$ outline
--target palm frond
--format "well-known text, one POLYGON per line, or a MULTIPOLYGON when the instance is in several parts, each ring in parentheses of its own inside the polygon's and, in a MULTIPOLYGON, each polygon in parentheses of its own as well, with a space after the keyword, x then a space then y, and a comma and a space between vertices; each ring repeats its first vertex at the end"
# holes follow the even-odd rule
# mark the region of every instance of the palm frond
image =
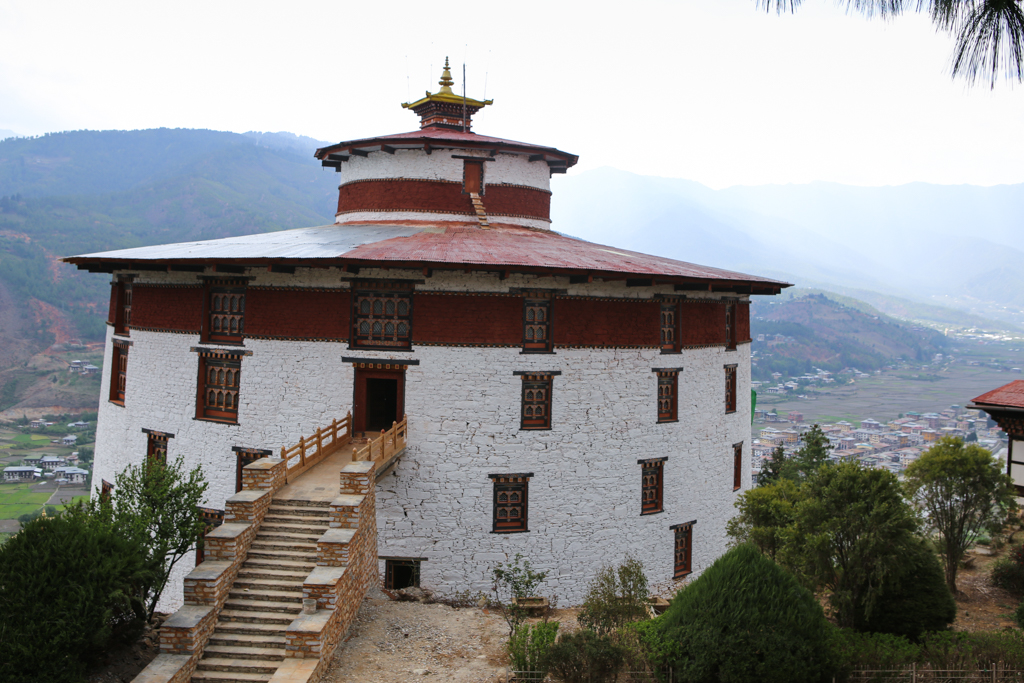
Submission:
POLYGON ((1021 81, 1024 77, 1024 16, 1018 0, 982 0, 969 15, 957 22, 955 50, 952 63, 952 76, 963 76, 971 85, 980 78, 988 78, 993 89, 1001 71, 1011 80, 1021 81))
POLYGON ((756 5, 759 9, 763 7, 767 13, 774 9, 776 13, 781 14, 787 11, 791 12, 795 12, 797 8, 802 4, 802 0, 756 0, 756 5))

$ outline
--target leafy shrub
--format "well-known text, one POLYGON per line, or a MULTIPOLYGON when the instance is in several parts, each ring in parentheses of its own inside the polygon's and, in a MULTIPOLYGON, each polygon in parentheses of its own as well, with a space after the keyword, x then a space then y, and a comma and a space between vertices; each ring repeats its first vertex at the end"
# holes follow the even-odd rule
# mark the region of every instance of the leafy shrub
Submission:
POLYGON ((993 584, 1004 589, 1020 593, 1024 591, 1024 544, 1016 544, 1010 548, 1005 557, 1000 558, 993 563, 990 575, 990 579, 993 584))
POLYGON ((1000 663, 1008 669, 1024 669, 1024 639, 1020 632, 1013 631, 993 632, 972 632, 946 631, 926 634, 922 639, 920 662, 927 662, 933 669, 942 670, 960 669, 969 670, 989 670, 992 663, 1000 663))
POLYGON ((855 627, 859 630, 897 635, 916 640, 926 631, 937 631, 946 629, 956 616, 956 603, 946 584, 944 569, 926 541, 922 541, 908 547, 903 558, 904 567, 892 580, 884 582, 879 589, 877 600, 868 614, 862 608, 856 616, 855 627))
POLYGON ((854 669, 878 670, 901 670, 909 667, 920 659, 921 647, 903 637, 885 633, 863 633, 848 629, 832 628, 830 636, 831 646, 838 672, 837 680, 845 680, 854 669))
POLYGON ((829 627, 822 609, 809 590, 800 585, 794 576, 763 555, 752 544, 741 544, 719 558, 697 580, 677 594, 666 613, 637 627, 651 651, 653 662, 657 667, 672 666, 680 683, 737 683, 751 681, 789 683, 793 681, 825 681, 831 677, 833 668, 832 655, 828 647, 829 627))
POLYGON ((507 646, 513 670, 525 672, 547 673, 547 657, 549 649, 555 641, 560 622, 553 622, 541 622, 534 625, 526 624, 521 625, 510 637, 507 646))
POLYGON ((0 662, 0 683, 46 682, 51 683, 73 683, 84 680, 86 668, 100 658, 111 644, 138 636, 147 614, 139 596, 142 586, 152 581, 157 569, 145 559, 144 549, 119 534, 115 528, 75 507, 56 517, 43 517, 30 521, 0 549, 0 662))
POLYGON ((493 585, 492 589, 495 595, 495 602, 498 606, 510 629, 510 635, 514 633, 527 617, 527 610, 513 603, 512 598, 521 599, 527 597, 536 597, 536 590, 546 577, 548 572, 534 572, 530 562, 518 553, 508 563, 500 563, 492 569, 493 585))
POLYGON ((600 635, 589 629, 583 629, 578 631, 564 634, 552 645, 548 648, 544 670, 552 672, 565 683, 607 683, 615 681, 624 661, 625 649, 610 636, 600 635))
POLYGON ((1024 602, 1022 602, 1016 609, 1014 613, 1014 619, 1017 624, 1019 628, 1024 629, 1024 602))
POLYGON ((585 599, 577 619, 582 626, 592 630, 601 635, 606 635, 628 623, 648 618, 647 606, 648 584, 642 562, 630 555, 616 568, 609 566, 602 567, 589 585, 585 599))

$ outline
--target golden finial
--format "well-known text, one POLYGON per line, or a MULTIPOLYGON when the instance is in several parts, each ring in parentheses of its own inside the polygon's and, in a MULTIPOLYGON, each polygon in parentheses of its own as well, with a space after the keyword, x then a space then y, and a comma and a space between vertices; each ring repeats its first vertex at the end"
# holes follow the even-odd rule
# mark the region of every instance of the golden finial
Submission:
POLYGON ((445 64, 439 85, 442 86, 438 94, 454 94, 451 88, 454 82, 451 76, 448 57, 446 56, 445 64))

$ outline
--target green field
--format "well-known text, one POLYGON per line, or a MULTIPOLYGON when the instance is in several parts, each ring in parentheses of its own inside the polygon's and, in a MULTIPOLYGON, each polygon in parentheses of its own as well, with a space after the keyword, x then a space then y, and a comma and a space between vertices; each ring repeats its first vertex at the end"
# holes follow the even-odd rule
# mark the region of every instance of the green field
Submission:
POLYGON ((30 490, 31 485, 26 483, 18 484, 0 484, 0 519, 17 519, 20 515, 32 513, 42 507, 51 496, 52 492, 35 493, 30 490))
POLYGON ((34 434, 20 434, 14 437, 13 441, 21 443, 27 443, 51 441, 52 437, 46 435, 34 434))

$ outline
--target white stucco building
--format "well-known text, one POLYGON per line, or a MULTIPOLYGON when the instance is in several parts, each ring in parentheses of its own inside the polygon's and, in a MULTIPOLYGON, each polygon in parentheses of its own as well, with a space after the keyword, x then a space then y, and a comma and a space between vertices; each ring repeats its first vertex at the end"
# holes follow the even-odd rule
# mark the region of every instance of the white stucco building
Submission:
MULTIPOLYGON (((383 559, 417 564, 421 585, 438 591, 489 590, 492 566, 520 552, 548 574, 544 590, 576 604, 597 568, 632 552, 644 562, 651 584, 661 586, 700 571, 726 550, 725 525, 739 491, 751 485, 749 295, 778 293, 785 283, 584 242, 550 230, 550 176, 574 165, 577 157, 555 149, 471 133, 469 116, 488 103, 453 96, 446 70, 441 91, 408 106, 422 117, 419 131, 344 142, 316 151, 324 165, 340 171, 338 214, 333 225, 201 242, 138 248, 68 258, 82 268, 114 275, 93 479, 112 482, 117 471, 159 449, 191 466, 200 462, 211 482, 207 506, 218 509, 238 489, 241 465, 290 445, 351 410, 356 432, 375 432, 408 415, 408 447, 398 463, 377 481, 378 554, 383 559)), ((181 594, 173 585, 165 593, 169 608, 181 594)))

